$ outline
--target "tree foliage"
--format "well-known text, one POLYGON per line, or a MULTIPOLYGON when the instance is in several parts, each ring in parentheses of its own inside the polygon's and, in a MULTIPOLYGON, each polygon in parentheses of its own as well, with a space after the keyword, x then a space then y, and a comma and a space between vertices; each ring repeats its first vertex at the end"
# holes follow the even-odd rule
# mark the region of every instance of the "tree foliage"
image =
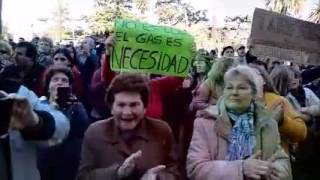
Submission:
POLYGON ((249 37, 251 24, 252 22, 252 18, 248 15, 244 16, 238 16, 226 17, 224 21, 225 21, 225 23, 224 27, 217 30, 218 34, 218 37, 220 37, 220 41, 223 46, 230 45, 235 45, 239 43, 246 44, 247 38, 249 37))
POLYGON ((97 33, 102 33, 112 31, 114 27, 114 22, 116 18, 128 18, 133 19, 137 16, 132 12, 133 4, 132 0, 95 0, 95 7, 96 9, 93 15, 86 17, 86 19, 92 32, 97 33))
POLYGON ((207 11, 205 10, 196 10, 194 7, 187 3, 182 3, 181 0, 158 0, 156 4, 157 14, 159 18, 159 22, 162 23, 170 25, 175 25, 179 23, 183 23, 189 27, 193 24, 196 24, 200 22, 207 21, 208 21, 207 14, 206 16, 207 11))
POLYGON ((319 2, 316 8, 313 9, 309 17, 310 20, 315 23, 320 24, 320 2, 319 2))
POLYGON ((204 27, 200 28, 194 32, 192 33, 196 38, 198 47, 201 48, 209 49, 214 49, 216 48, 221 49, 225 46, 231 45, 233 46, 240 43, 245 44, 246 44, 250 33, 250 29, 252 21, 252 17, 248 15, 244 16, 233 16, 227 17, 224 19, 224 23, 225 22, 223 27, 220 27, 210 26, 206 28, 204 27))
POLYGON ((264 0, 266 1, 266 5, 270 10, 281 13, 281 14, 288 15, 292 14, 295 15, 299 13, 301 11, 306 0, 264 0))
POLYGON ((150 4, 151 2, 147 0, 95 0, 95 5, 96 9, 95 13, 91 16, 86 18, 89 23, 91 30, 96 33, 100 33, 113 30, 114 22, 115 18, 120 18, 135 19, 144 20, 144 18, 149 18, 144 16, 147 12, 155 13, 154 16, 157 16, 158 22, 163 24, 172 25, 176 25, 180 23, 183 23, 189 26, 196 24, 202 21, 208 21, 206 15, 206 11, 201 10, 197 10, 189 4, 180 2, 182 0, 157 0, 154 4, 150 4))
POLYGON ((69 17, 70 13, 69 11, 69 7, 66 1, 64 0, 57 0, 56 3, 57 3, 54 10, 52 20, 54 23, 54 25, 53 26, 49 28, 49 35, 55 39, 60 40, 67 38, 68 38, 68 33, 67 24, 70 19, 69 17))
POLYGON ((144 14, 148 9, 148 0, 133 0, 133 2, 135 5, 136 9, 138 9, 140 13, 140 14, 144 14))
MULTIPOLYGON (((242 28, 243 28, 242 25, 248 26, 246 25, 251 24, 252 20, 250 16, 249 18, 249 15, 245 15, 247 16, 235 16, 231 17, 229 16, 225 17, 224 22, 225 20, 225 26, 229 26, 227 27, 225 28, 228 28, 229 27, 231 31, 232 30, 238 30, 242 28)), ((247 27, 243 27, 245 28, 247 28, 247 27)))

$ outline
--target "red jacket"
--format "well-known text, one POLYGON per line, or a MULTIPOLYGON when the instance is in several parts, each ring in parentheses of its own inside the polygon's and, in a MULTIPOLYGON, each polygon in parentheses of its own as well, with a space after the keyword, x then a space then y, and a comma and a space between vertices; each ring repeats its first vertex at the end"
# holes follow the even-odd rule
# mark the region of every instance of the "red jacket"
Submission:
POLYGON ((81 74, 77 67, 75 66, 73 66, 71 70, 72 70, 72 75, 73 73, 74 80, 72 88, 75 95, 81 100, 84 98, 85 94, 84 88, 84 84, 82 79, 81 74))
POLYGON ((152 80, 150 85, 151 91, 149 100, 149 104, 146 112, 146 116, 158 119, 163 119, 164 112, 163 108, 164 104, 163 99, 164 101, 164 97, 173 92, 180 87, 183 81, 183 78, 171 77, 160 77, 162 78, 157 78, 152 80))

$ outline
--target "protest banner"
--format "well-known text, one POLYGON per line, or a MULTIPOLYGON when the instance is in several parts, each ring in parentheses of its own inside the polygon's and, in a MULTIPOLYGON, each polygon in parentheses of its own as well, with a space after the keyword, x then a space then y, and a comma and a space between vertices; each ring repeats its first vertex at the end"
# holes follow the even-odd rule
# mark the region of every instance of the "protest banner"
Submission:
POLYGON ((248 45, 252 47, 251 51, 253 55, 260 57, 274 59, 282 61, 289 61, 294 62, 300 64, 307 64, 320 65, 320 25, 286 16, 281 14, 256 8, 254 13, 251 32, 250 37, 248 41, 248 45))
POLYGON ((130 72, 137 72, 166 75, 179 76, 183 77, 187 75, 190 66, 192 62, 192 53, 193 37, 184 31, 164 26, 153 25, 146 23, 137 21, 118 19, 115 23, 115 30, 117 42, 111 54, 111 67, 113 71, 130 72))

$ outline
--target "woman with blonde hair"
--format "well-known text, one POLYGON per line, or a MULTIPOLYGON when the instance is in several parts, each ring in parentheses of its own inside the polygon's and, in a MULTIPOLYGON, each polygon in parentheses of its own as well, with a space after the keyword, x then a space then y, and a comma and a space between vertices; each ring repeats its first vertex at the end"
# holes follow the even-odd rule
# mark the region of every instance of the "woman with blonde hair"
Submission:
POLYGON ((260 179, 281 180, 291 179, 291 172, 289 158, 280 146, 280 137, 277 124, 263 106, 259 105, 257 98, 258 89, 256 75, 253 69, 247 66, 238 66, 228 70, 224 76, 224 85, 223 94, 217 105, 218 113, 217 118, 196 118, 194 125, 194 130, 187 157, 187 172, 189 177, 193 180, 209 180, 213 179, 226 180, 260 179))

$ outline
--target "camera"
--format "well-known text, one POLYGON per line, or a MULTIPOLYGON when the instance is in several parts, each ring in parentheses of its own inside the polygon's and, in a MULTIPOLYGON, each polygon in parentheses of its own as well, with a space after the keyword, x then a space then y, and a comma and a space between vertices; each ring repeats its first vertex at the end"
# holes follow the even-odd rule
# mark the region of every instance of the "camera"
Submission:
POLYGON ((63 108, 66 108, 70 106, 70 105, 77 104, 79 102, 76 96, 72 94, 72 92, 71 87, 58 87, 57 90, 57 101, 56 101, 59 106, 63 108))

